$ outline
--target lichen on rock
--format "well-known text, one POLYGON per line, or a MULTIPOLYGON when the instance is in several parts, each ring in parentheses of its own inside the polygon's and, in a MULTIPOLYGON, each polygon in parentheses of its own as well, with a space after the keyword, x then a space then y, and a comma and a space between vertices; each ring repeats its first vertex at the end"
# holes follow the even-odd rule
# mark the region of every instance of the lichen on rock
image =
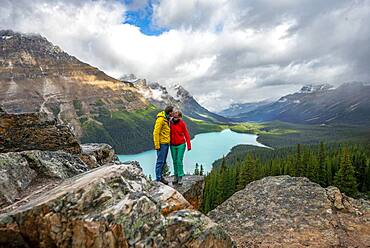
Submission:
POLYGON ((190 205, 177 191, 160 183, 148 181, 140 167, 132 164, 109 164, 78 175, 65 180, 62 184, 32 200, 26 204, 9 212, 0 215, 0 246, 11 245, 15 237, 20 246, 43 247, 217 247, 232 247, 233 243, 230 238, 220 227, 198 211, 189 209, 190 205))
POLYGON ((350 198, 341 193, 336 187, 323 188, 319 185, 301 177, 279 176, 277 177, 268 177, 248 184, 244 189, 237 192, 227 200, 215 209, 209 212, 208 216, 226 230, 231 237, 236 241, 238 246, 243 247, 301 247, 305 246, 314 247, 368 247, 370 243, 370 202, 350 198))
POLYGON ((89 143, 87 144, 81 144, 81 147, 82 151, 80 157, 90 168, 95 168, 111 162, 118 161, 118 158, 114 150, 111 145, 100 143, 89 143))
POLYGON ((0 153, 0 207, 11 204, 22 195, 22 192, 28 189, 33 184, 35 180, 42 179, 53 179, 54 181, 58 181, 58 179, 65 179, 79 174, 88 170, 88 166, 77 156, 63 151, 36 151, 11 152, 5 153, 0 153))
POLYGON ((79 154, 81 150, 79 143, 77 139, 69 127, 65 125, 58 124, 55 118, 54 118, 42 112, 38 113, 11 114, 5 113, 0 116, 0 152, 14 152, 28 150, 44 150, 48 151, 63 150, 75 154, 79 154))

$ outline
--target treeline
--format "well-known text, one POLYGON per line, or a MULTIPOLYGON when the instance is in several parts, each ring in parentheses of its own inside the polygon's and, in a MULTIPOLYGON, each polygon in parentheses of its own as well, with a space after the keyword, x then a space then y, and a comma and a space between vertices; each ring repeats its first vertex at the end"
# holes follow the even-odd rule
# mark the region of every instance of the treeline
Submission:
POLYGON ((361 196, 370 197, 370 145, 349 144, 345 145, 337 144, 325 145, 321 142, 320 145, 311 145, 303 146, 299 144, 295 147, 286 148, 282 148, 274 150, 262 149, 251 150, 243 153, 243 157, 241 158, 243 148, 239 147, 226 157, 216 163, 210 173, 206 176, 205 183, 205 189, 203 205, 203 211, 208 212, 216 207, 232 195, 233 193, 242 189, 249 183, 267 176, 272 176, 285 175, 306 177, 324 187, 331 185, 337 186, 343 192, 350 196, 354 197, 361 196))

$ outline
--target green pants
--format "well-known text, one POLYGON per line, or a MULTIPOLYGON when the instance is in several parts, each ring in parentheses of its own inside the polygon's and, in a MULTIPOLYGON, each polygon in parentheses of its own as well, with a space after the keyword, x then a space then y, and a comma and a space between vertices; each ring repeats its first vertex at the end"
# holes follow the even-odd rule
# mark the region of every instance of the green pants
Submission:
POLYGON ((171 154, 173 162, 174 170, 174 174, 176 177, 180 177, 184 176, 183 165, 183 159, 186 147, 186 144, 182 144, 180 145, 176 145, 178 146, 172 145, 170 146, 171 154))

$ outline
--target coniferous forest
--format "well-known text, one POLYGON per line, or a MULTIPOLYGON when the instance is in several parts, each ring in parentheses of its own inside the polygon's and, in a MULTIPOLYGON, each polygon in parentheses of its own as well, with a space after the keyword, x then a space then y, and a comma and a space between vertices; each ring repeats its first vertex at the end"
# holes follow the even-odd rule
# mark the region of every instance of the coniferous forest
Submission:
POLYGON ((262 148, 252 149, 248 149, 248 146, 240 146, 235 149, 225 157, 215 163, 212 170, 205 178, 205 190, 202 211, 207 212, 213 209, 227 199, 234 193, 242 189, 250 182, 269 176, 288 175, 302 177, 306 177, 324 187, 332 185, 336 186, 345 194, 352 197, 370 197, 370 145, 354 144, 331 144, 327 145, 321 143, 317 145, 306 145, 304 146, 299 144, 295 147, 280 148, 275 150, 262 148))

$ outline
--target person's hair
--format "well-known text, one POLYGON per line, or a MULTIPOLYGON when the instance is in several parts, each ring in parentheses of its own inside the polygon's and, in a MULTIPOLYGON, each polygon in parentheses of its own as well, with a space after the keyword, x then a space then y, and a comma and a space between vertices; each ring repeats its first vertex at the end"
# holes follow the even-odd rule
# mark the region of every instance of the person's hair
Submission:
POLYGON ((176 111, 174 114, 174 116, 176 116, 180 118, 182 118, 182 112, 180 111, 176 111))
POLYGON ((172 112, 173 112, 174 107, 172 106, 167 106, 165 109, 165 113, 168 114, 172 112))

